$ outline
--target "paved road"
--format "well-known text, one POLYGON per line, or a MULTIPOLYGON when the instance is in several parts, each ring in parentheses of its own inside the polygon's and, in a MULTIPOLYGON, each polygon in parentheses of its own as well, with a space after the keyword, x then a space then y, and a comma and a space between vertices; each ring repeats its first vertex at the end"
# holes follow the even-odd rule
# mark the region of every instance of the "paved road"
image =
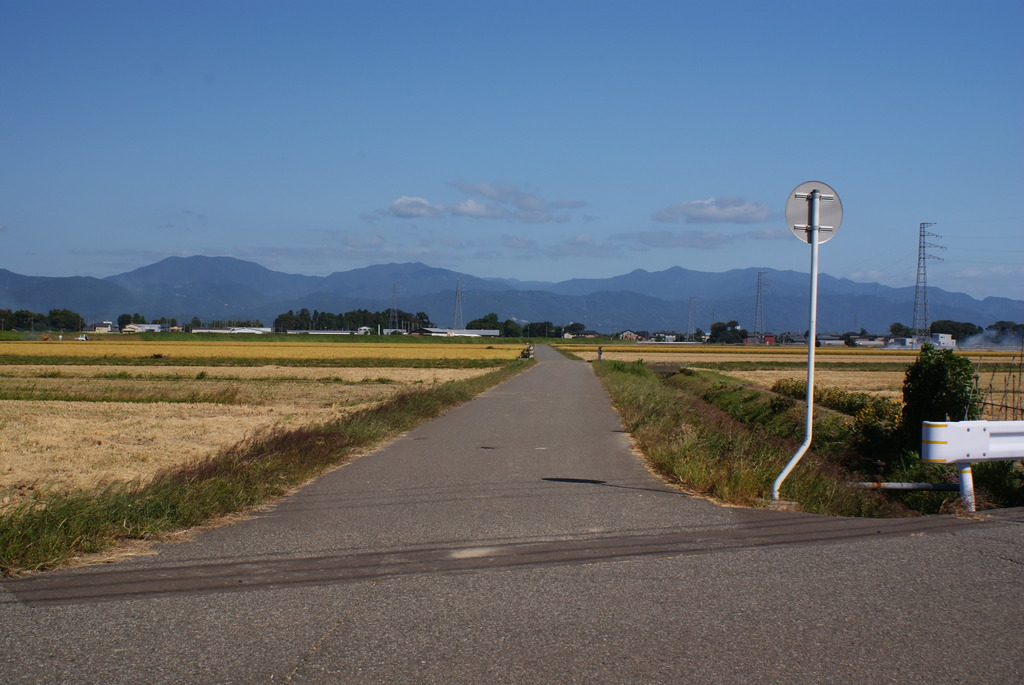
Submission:
POLYGON ((627 439, 590 367, 540 347, 538 366, 390 444, 320 479, 264 514, 121 563, 34 576, 0 583, 1 682, 308 683, 746 683, 1023 682, 1024 513, 1015 509, 983 523, 940 517, 877 521, 715 507, 663 485, 630 453, 627 439))

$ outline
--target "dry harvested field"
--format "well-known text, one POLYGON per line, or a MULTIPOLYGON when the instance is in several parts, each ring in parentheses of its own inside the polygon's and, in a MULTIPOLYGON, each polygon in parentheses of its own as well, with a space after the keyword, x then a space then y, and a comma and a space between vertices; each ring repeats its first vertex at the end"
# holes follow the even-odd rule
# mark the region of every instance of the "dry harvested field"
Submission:
POLYGON ((218 358, 310 360, 355 359, 514 359, 523 346, 515 344, 468 344, 408 342, 404 343, 348 342, 234 342, 198 340, 175 340, 161 341, 126 338, 113 340, 69 341, 0 341, 0 355, 30 356, 41 355, 83 357, 142 358, 159 356, 165 359, 214 359, 218 358))
MULTIPOLYGON (((806 347, 764 347, 644 344, 603 345, 603 359, 612 360, 683 364, 697 368, 703 365, 720 370, 730 376, 768 389, 781 378, 806 379, 806 347)), ((816 349, 815 385, 819 387, 834 387, 901 400, 905 370, 917 357, 917 352, 879 349, 853 349, 845 347, 824 347, 816 349)), ((989 402, 1011 406, 1021 406, 1020 354, 1013 352, 971 350, 963 353, 974 362, 978 370, 979 384, 989 402)), ((559 347, 589 361, 597 360, 597 344, 560 344, 559 347)), ((987 407, 986 418, 995 419, 1012 418, 987 407)))
POLYGON ((209 455, 267 428, 325 422, 384 399, 407 387, 469 378, 487 373, 491 368, 469 369, 389 366, 325 367, 322 359, 365 359, 369 353, 388 359, 461 359, 516 358, 519 345, 344 344, 234 343, 66 342, 0 342, 0 352, 8 361, 22 356, 33 363, 8 363, 0 367, 0 503, 16 501, 38 487, 90 488, 114 481, 149 478, 158 471, 209 455), (315 359, 318 366, 287 365, 219 366, 217 359, 315 359), (125 365, 125 357, 151 357, 154 353, 186 361, 185 365, 125 365), (68 347, 80 354, 83 364, 67 364, 68 347), (46 353, 65 357, 59 365, 44 364, 46 353), (116 365, 103 365, 103 358, 117 360, 116 365))
MULTIPOLYGON (((609 360, 634 361, 640 359, 651 362, 680 362, 696 365, 713 362, 797 362, 806 361, 807 351, 805 347, 761 347, 698 345, 631 344, 627 345, 603 345, 603 359, 609 360)), ((820 361, 851 363, 880 362, 897 362, 910 363, 917 357, 915 352, 866 349, 858 350, 843 348, 817 348, 815 357, 820 361)), ((586 360, 595 360, 597 356, 597 344, 582 345, 560 344, 559 348, 573 353, 586 360)))

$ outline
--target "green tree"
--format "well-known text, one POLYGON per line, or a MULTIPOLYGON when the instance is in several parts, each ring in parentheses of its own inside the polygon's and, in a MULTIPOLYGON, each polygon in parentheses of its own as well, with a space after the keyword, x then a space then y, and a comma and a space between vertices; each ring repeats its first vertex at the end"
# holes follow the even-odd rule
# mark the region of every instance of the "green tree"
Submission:
POLYGON ((314 310, 312 321, 313 330, 336 330, 340 328, 337 315, 329 312, 319 312, 314 310))
POLYGON ((76 313, 70 310, 65 309, 55 310, 50 311, 47 317, 48 326, 54 330, 67 331, 79 331, 84 329, 85 323, 83 317, 76 313))
POLYGON ((468 330, 499 330, 501 326, 496 313, 492 312, 480 318, 472 320, 465 325, 468 330))
POLYGON ((46 319, 44 314, 32 312, 24 309, 15 311, 12 316, 14 329, 29 330, 37 330, 46 319))
POLYGON ((521 337, 523 332, 523 327, 512 319, 508 319, 501 324, 501 335, 504 337, 521 337))
POLYGON ((903 338, 913 337, 914 331, 909 327, 899 322, 895 322, 890 325, 889 330, 890 334, 894 337, 903 338))
POLYGON ((930 324, 930 333, 935 334, 950 334, 955 340, 960 341, 980 334, 984 331, 980 326, 967 322, 960 322, 948 320, 938 320, 930 324))
POLYGON ((561 337, 562 333, 562 328, 554 325, 549 321, 544 321, 540 322, 530 322, 524 325, 522 334, 526 337, 561 337))
POLYGON ((275 332, 284 332, 296 329, 296 318, 293 310, 289 310, 288 312, 279 315, 274 319, 273 327, 275 332))
POLYGON ((958 355, 951 350, 938 350, 929 343, 924 343, 915 362, 906 371, 903 389, 904 408, 902 420, 906 445, 913 449, 919 449, 921 437, 921 424, 925 421, 952 421, 975 420, 980 418, 982 396, 977 387, 974 369, 969 358, 958 355))
POLYGON ((711 324, 708 342, 715 344, 733 344, 742 343, 745 338, 748 337, 748 332, 739 326, 738 322, 734 320, 726 322, 716 322, 711 324))
POLYGON ((1014 322, 1001 320, 994 323, 985 328, 993 333, 992 337, 994 342, 1002 342, 1008 338, 1018 338, 1024 334, 1024 323, 1018 324, 1014 322))

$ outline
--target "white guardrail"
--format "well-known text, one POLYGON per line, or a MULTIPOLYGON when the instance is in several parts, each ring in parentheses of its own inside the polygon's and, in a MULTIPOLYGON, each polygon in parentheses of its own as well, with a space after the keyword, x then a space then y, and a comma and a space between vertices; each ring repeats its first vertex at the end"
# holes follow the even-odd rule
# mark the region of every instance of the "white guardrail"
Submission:
POLYGON ((961 497, 970 512, 975 510, 973 479, 971 468, 972 462, 1024 459, 1024 421, 978 421, 934 422, 926 421, 922 423, 922 444, 921 457, 926 463, 947 464, 957 464, 960 478, 960 489, 961 497))

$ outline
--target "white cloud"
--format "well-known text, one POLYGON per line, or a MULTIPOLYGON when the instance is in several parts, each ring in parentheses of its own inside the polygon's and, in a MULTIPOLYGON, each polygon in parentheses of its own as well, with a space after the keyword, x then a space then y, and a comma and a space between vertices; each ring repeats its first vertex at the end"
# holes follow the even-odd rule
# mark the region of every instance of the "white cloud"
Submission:
POLYGON ((453 206, 451 211, 453 215, 483 218, 497 218, 505 215, 505 211, 498 207, 486 205, 471 198, 465 201, 458 203, 453 206))
POLYGON ((676 222, 682 220, 688 223, 702 224, 711 223, 757 223, 769 220, 773 217, 773 209, 764 203, 748 202, 736 197, 726 197, 722 198, 713 198, 670 205, 653 215, 653 219, 664 222, 676 222))
POLYGON ((512 201, 518 210, 525 212, 540 212, 546 210, 549 206, 547 202, 532 194, 520 193, 512 198, 512 201))
POLYGON ((432 204, 423 198, 406 196, 402 196, 392 202, 390 206, 390 213, 396 217, 405 218, 415 218, 434 217, 443 214, 446 210, 445 205, 436 205, 432 204))
POLYGON ((471 199, 459 205, 471 204, 476 208, 485 207, 490 211, 486 215, 478 214, 462 213, 468 216, 503 216, 526 223, 535 224, 553 222, 565 222, 571 220, 571 214, 565 211, 555 214, 552 210, 569 210, 587 206, 587 202, 576 200, 547 200, 535 194, 526 192, 511 186, 497 186, 485 183, 471 184, 456 182, 451 185, 466 194, 479 196, 497 204, 493 205, 482 205, 471 199))
MULTIPOLYGON (((532 224, 555 222, 564 223, 573 220, 572 210, 587 206, 586 202, 578 200, 555 200, 551 201, 511 186, 498 186, 486 183, 471 184, 455 182, 450 185, 463 193, 474 196, 452 205, 434 204, 422 197, 402 196, 392 202, 388 209, 376 209, 376 215, 403 218, 426 218, 447 215, 472 218, 500 218, 532 224), (479 201, 476 197, 483 198, 486 202, 479 201)), ((359 218, 370 223, 377 221, 377 216, 364 212, 359 218)))

